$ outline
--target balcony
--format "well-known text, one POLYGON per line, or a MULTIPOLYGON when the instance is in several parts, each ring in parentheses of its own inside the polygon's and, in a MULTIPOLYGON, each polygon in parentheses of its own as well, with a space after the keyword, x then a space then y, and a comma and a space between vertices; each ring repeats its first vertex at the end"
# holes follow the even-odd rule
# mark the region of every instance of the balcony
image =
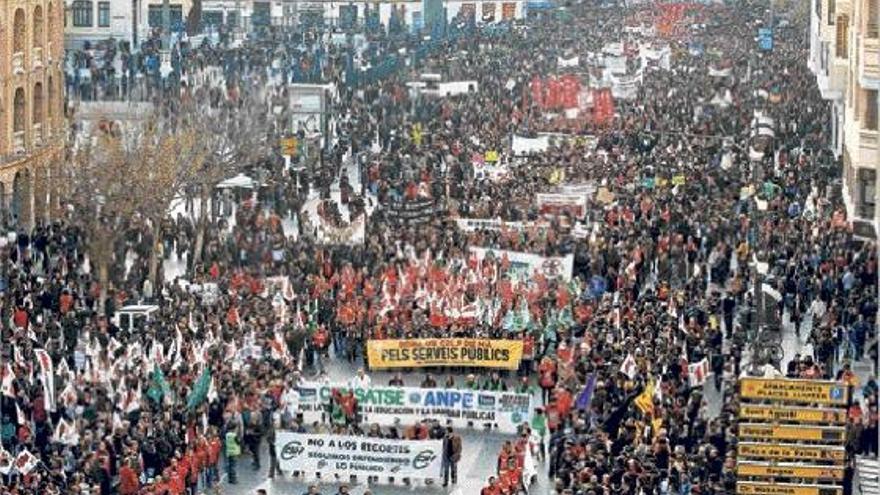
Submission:
POLYGON ((12 71, 13 75, 17 75, 24 74, 25 70, 24 63, 24 52, 15 52, 12 57, 12 71))
POLYGON ((42 123, 37 123, 33 125, 33 142, 34 146, 41 146, 43 143, 43 128, 42 123))
POLYGON ((880 38, 863 38, 863 62, 860 68, 860 82, 862 86, 876 88, 880 87, 880 38))
POLYGON ((858 136, 858 147, 856 159, 853 165, 864 167, 876 167, 876 163, 880 163, 880 132, 873 130, 860 129, 858 136))
POLYGON ((24 154, 26 150, 25 145, 25 130, 15 131, 13 134, 13 154, 24 154))
POLYGON ((870 152, 872 151, 875 152, 878 150, 878 131, 874 130, 861 130, 860 133, 859 142, 860 148, 864 154, 865 151, 870 152))
POLYGON ((32 65, 34 69, 41 68, 43 64, 43 51, 42 47, 34 47, 32 51, 32 65))

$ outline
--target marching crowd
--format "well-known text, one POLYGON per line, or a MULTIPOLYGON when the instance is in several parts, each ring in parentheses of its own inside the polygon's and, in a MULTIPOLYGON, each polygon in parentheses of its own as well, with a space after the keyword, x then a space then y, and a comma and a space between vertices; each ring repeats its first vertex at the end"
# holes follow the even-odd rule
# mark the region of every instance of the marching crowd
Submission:
MULTIPOLYGON (((478 31, 449 41, 421 64, 454 80, 476 80, 473 91, 447 98, 415 98, 404 85, 420 73, 415 67, 357 87, 342 83, 346 50, 315 39, 303 50, 289 38, 277 41, 298 56, 296 66, 340 85, 335 145, 320 169, 304 178, 326 193, 349 159, 362 164, 364 188, 353 197, 374 196, 379 206, 367 222, 364 244, 322 246, 300 218, 295 233, 284 230, 308 197, 274 156, 249 166, 272 187, 236 202, 232 220, 219 215, 208 225, 200 264, 187 267, 190 285, 147 280, 146 262, 154 234, 139 219, 128 219, 108 287, 102 288, 88 258, 88 240, 73 211, 58 221, 10 230, 2 248, 2 437, 0 494, 195 494, 216 486, 222 474, 235 483, 238 458, 247 451, 259 470, 261 446, 280 428, 319 431, 324 425, 304 425, 296 419, 297 372, 319 369, 327 359, 366 360, 365 343, 372 339, 469 336, 523 339, 526 363, 516 377, 494 375, 484 387, 542 388, 536 418, 499 454, 498 473, 482 490, 483 495, 510 494, 528 488, 521 478, 524 450, 536 447, 558 495, 733 493, 736 389, 744 345, 733 337, 749 328, 753 257, 766 262, 779 297, 778 320, 791 322, 813 353, 784 368, 789 376, 837 378, 849 362, 876 355, 877 243, 856 241, 840 200, 832 194, 836 166, 826 153, 828 111, 805 64, 806 50, 798 30, 780 28, 772 51, 759 52, 752 37, 763 3, 690 5, 678 31, 648 40, 671 46, 670 67, 645 67, 635 99, 616 99, 611 122, 564 118, 536 103, 527 86, 534 75, 557 74, 559 57, 599 52, 625 28, 657 16, 658 5, 619 8, 587 1, 569 6, 572 18, 549 16, 498 37, 478 31), (534 203, 536 193, 553 191, 559 175, 572 184, 593 182, 608 194, 588 199, 586 218, 543 218, 534 203), (547 276, 513 277, 506 257, 477 259, 470 246, 575 258, 572 281, 547 276), (562 140, 545 151, 514 160, 509 136, 574 130, 595 140, 562 140), (752 173, 748 139, 755 110, 773 117, 775 145, 761 160, 761 179, 752 173), (473 156, 497 149, 510 172, 499 180, 475 180, 473 156), (153 301, 159 310, 130 330, 113 319, 120 306, 153 301), (724 400, 719 414, 712 412, 703 394, 705 377, 690 365, 706 361, 724 400), (531 227, 459 230, 455 217, 522 221, 531 227), (403 223, 387 205, 431 201, 431 215, 403 223), (729 106, 710 103, 717 94, 729 94, 729 106), (588 235, 576 236, 573 226, 586 221, 588 235), (515 313, 527 324, 509 325, 506 316, 515 313), (193 289, 216 284, 214 296, 193 289)), ((201 47, 174 52, 178 67, 222 67, 227 81, 266 82, 275 47, 245 44, 243 48, 201 47)), ((864 384, 862 406, 851 410, 853 451, 877 453, 877 386, 864 384)), ((356 407, 342 400, 332 429, 394 438, 455 435, 437 423, 380 431, 356 422, 356 407)), ((193 221, 182 215, 164 228, 165 256, 192 256, 193 221)), ((376 51, 394 53, 412 39, 380 39, 376 51)), ((73 66, 111 67, 75 54, 73 66)), ((68 91, 93 91, 70 77, 68 91)), ((269 477, 279 473, 270 453, 269 477)), ((167 88, 160 100, 180 93, 167 88)))

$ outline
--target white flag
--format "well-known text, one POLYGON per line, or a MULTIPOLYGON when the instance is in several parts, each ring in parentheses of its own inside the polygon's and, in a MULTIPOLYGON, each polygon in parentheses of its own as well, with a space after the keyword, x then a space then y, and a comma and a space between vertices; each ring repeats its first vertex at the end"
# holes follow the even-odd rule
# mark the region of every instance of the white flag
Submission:
POLYGON ((39 460, 26 449, 19 453, 14 462, 14 468, 20 473, 26 475, 30 473, 38 464, 39 460))
POLYGON ((4 475, 8 475, 11 471, 13 466, 13 458, 11 454, 0 446, 0 474, 4 475))
POLYGON ((52 412, 56 411, 55 389, 54 382, 54 366, 51 358, 47 352, 43 349, 35 349, 34 351, 41 369, 41 381, 43 386, 46 409, 52 412))
POLYGON ((621 365, 620 372, 624 374, 631 380, 635 378, 638 369, 637 364, 632 354, 628 353, 624 361, 621 365))
POLYGON ((16 421, 18 425, 23 425, 27 422, 27 418, 24 413, 21 409, 17 401, 15 401, 16 417, 16 421))
POLYGON ((79 442, 79 435, 75 426, 65 421, 64 418, 60 418, 55 430, 52 440, 57 443, 61 443, 67 445, 77 445, 79 442))
POLYGON ((701 386, 705 383, 707 378, 710 373, 708 359, 704 357, 701 361, 692 364, 688 364, 688 378, 690 387, 694 387, 701 386))
POLYGON ((14 397, 14 382, 15 376, 14 372, 10 363, 6 363, 4 367, 0 371, 2 375, 2 395, 9 397, 14 397))

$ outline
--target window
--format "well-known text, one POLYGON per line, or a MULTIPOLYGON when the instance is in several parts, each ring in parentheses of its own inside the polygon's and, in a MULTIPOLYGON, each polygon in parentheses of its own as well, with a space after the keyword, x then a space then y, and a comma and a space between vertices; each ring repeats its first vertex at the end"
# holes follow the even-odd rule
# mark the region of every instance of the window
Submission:
POLYGON ((103 1, 98 3, 98 27, 110 27, 110 2, 103 1))
POLYGON ((814 0, 815 2, 815 11, 817 16, 821 23, 822 15, 822 4, 824 0, 814 0))
POLYGON ((868 130, 878 130, 878 90, 874 89, 867 89, 863 91, 865 96, 864 109, 864 128, 868 130))
POLYGON ((266 26, 270 25, 271 17, 271 5, 267 2, 254 2, 253 4, 252 17, 252 24, 255 26, 266 26))
POLYGON ((32 30, 33 44, 34 47, 43 47, 43 12, 41 7, 37 6, 33 12, 33 26, 32 30))
POLYGON ((482 18, 483 22, 489 23, 494 22, 495 18, 495 3, 491 2, 484 2, 482 5, 482 18))
POLYGON ((202 24, 205 26, 212 26, 216 27, 223 24, 223 11, 203 11, 202 16, 202 24))
POLYGON ((836 34, 836 56, 839 58, 847 58, 848 54, 848 15, 841 15, 837 17, 836 34))
POLYGON ((502 5, 502 18, 505 20, 511 20, 515 18, 516 12, 516 2, 504 2, 502 5))
MULTIPOLYGON (((164 22, 164 5, 149 5, 148 16, 148 23, 151 28, 163 28, 164 22)), ((169 4, 170 24, 171 31, 177 31, 181 29, 183 20, 182 10, 182 6, 178 4, 169 4)))
POLYGON ((827 21, 828 25, 835 25, 836 7, 836 0, 829 0, 828 15, 828 19, 827 21))
POLYGON ((858 197, 859 201, 858 208, 858 216, 865 218, 873 218, 876 205, 876 170, 865 168, 859 168, 857 173, 858 189, 858 197))
POLYGON ((72 7, 73 15, 73 27, 92 27, 93 23, 93 5, 91 0, 75 0, 72 7))
POLYGON ((17 9, 14 16, 13 39, 13 53, 23 52, 26 45, 26 35, 25 14, 23 9, 17 9))
POLYGON ((865 0, 866 4, 866 7, 864 11, 866 15, 866 25, 865 34, 867 38, 876 38, 880 37, 880 29, 878 29, 878 18, 880 18, 880 0, 865 0))

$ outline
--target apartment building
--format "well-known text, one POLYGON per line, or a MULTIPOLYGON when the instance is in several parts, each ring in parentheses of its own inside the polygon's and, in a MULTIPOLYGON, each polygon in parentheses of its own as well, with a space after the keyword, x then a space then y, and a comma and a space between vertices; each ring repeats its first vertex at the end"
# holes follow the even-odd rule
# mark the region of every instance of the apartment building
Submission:
POLYGON ((843 193, 849 216, 853 219, 857 232, 876 235, 880 227, 877 204, 878 192, 877 172, 880 167, 880 141, 878 95, 880 88, 880 33, 877 28, 880 14, 880 0, 812 0, 809 67, 815 73, 822 96, 832 103, 832 121, 830 125, 831 145, 843 164, 843 193))
POLYGON ((36 218, 45 218, 58 207, 57 195, 51 193, 57 189, 66 135, 63 110, 63 72, 60 65, 63 54, 63 3, 57 0, 0 0, 0 215, 22 226, 30 226, 36 218))
MULTIPOLYGON (((163 25, 164 0, 67 0, 65 14, 65 44, 69 47, 80 47, 86 42, 96 42, 112 38, 118 41, 126 41, 136 47, 142 40, 148 37, 152 29, 159 28, 163 25)), ((168 4, 171 28, 176 31, 185 25, 186 19, 192 6, 192 0, 169 0, 168 4)))

